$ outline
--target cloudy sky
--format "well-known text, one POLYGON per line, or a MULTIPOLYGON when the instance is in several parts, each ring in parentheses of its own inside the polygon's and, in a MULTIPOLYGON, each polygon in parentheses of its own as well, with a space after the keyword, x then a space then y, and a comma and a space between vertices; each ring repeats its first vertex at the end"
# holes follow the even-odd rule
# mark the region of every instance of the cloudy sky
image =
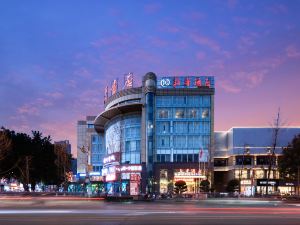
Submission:
POLYGON ((83 1, 78 0, 60 1, 25 1, 3 0, 0 3, 0 125, 21 132, 29 132, 33 129, 42 131, 46 135, 51 135, 53 140, 69 139, 72 143, 73 151, 76 151, 76 120, 85 119, 85 115, 97 115, 103 108, 104 89, 115 77, 122 81, 124 73, 133 72, 135 77, 135 85, 139 85, 143 75, 151 70, 159 76, 164 75, 176 76, 183 75, 214 75, 216 84, 215 107, 215 130, 226 130, 233 126, 265 126, 271 124, 279 106, 285 126, 300 125, 300 1, 293 0, 285 1, 242 1, 237 0, 221 1, 133 1, 83 1))

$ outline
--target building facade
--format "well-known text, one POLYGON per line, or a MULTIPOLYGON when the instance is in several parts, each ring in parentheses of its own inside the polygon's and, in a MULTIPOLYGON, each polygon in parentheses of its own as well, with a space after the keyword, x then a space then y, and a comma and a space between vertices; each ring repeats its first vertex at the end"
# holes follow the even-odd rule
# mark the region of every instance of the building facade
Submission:
POLYGON ((94 172, 94 174, 98 174, 100 177, 103 164, 103 158, 105 154, 105 142, 103 134, 99 134, 95 131, 94 126, 94 121, 97 116, 86 116, 86 120, 82 120, 77 122, 77 173, 82 175, 83 177, 89 173, 94 172))
POLYGON ((184 179, 188 184, 188 193, 198 193, 200 182, 205 179, 213 180, 212 165, 213 160, 214 108, 214 78, 209 76, 163 77, 157 78, 154 73, 147 73, 143 78, 142 86, 116 91, 116 86, 112 86, 112 93, 110 97, 106 96, 105 110, 97 116, 94 122, 96 132, 105 138, 105 151, 106 155, 103 160, 102 174, 105 179, 107 192, 112 194, 116 193, 123 194, 137 195, 141 193, 155 192, 166 193, 172 190, 175 182, 184 179))
POLYGON ((234 127, 226 131, 215 132, 214 174, 214 184, 217 191, 226 191, 226 187, 229 181, 235 179, 239 181, 240 185, 240 193, 249 196, 257 194, 265 194, 268 187, 268 193, 294 194, 297 186, 296 181, 287 181, 280 179, 278 168, 278 161, 282 155, 282 151, 292 140, 296 135, 300 133, 300 127, 280 127, 278 132, 274 154, 272 154, 275 138, 274 128, 268 127, 234 127))

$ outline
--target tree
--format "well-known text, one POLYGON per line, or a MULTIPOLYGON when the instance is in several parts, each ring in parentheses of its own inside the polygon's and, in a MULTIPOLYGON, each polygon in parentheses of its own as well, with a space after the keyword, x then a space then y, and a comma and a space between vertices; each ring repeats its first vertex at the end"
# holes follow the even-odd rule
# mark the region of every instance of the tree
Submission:
POLYGON ((1 131, 0 129, 0 160, 4 159, 6 157, 11 146, 11 141, 5 132, 4 128, 3 127, 1 131))
POLYGON ((231 193, 239 190, 239 185, 240 183, 238 179, 232 179, 234 180, 230 180, 227 185, 226 189, 228 192, 232 192, 231 193))
POLYGON ((67 188, 66 186, 67 182, 67 178, 68 174, 67 173, 71 171, 71 155, 67 153, 66 148, 66 146, 62 144, 55 144, 54 147, 54 149, 56 157, 55 164, 56 164, 57 174, 58 183, 62 183, 65 191, 67 188))
POLYGON ((181 196, 182 194, 183 193, 187 191, 187 186, 185 181, 181 180, 177 181, 175 183, 174 191, 177 195, 181 196))
POLYGON ((289 143, 287 147, 283 149, 283 153, 282 156, 279 160, 278 166, 281 177, 282 177, 289 180, 296 180, 298 179, 298 175, 300 164, 300 134, 298 134, 298 135, 294 137, 291 143, 289 143))
POLYGON ((277 117, 274 122, 273 129, 273 136, 272 145, 269 149, 268 155, 269 154, 269 161, 267 177, 266 190, 266 195, 268 195, 269 189, 269 182, 272 168, 273 170, 275 165, 276 160, 276 156, 275 152, 277 144, 279 132, 280 130, 280 123, 281 125, 280 118, 280 107, 278 110, 277 117))
POLYGON ((210 182, 207 180, 202 180, 200 184, 200 190, 204 192, 209 192, 210 182))
MULTIPOLYGON (((31 184, 31 188, 34 192, 36 183, 42 182, 45 184, 52 184, 59 185, 66 180, 65 178, 59 175, 57 171, 63 171, 64 175, 71 169, 64 164, 68 160, 60 160, 59 165, 57 162, 58 157, 62 154, 57 154, 54 149, 54 146, 51 142, 50 136, 44 137, 39 131, 33 131, 31 136, 24 133, 16 133, 7 129, 2 128, 1 133, 1 138, 4 132, 5 137, 10 140, 10 144, 9 151, 5 151, 5 154, 1 154, 0 161, 0 175, 6 178, 15 178, 23 184, 25 191, 29 191, 29 184, 31 184), (63 167, 63 169, 58 169, 58 167, 63 167)), ((1 147, 5 142, 1 140, 1 147)))

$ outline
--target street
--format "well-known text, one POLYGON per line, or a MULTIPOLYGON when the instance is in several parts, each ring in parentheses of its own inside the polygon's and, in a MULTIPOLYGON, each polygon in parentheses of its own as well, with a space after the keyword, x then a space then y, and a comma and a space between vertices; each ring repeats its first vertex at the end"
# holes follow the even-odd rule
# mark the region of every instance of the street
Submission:
POLYGON ((178 202, 174 201, 134 202, 126 202, 122 203, 110 202, 106 202, 102 199, 98 199, 92 200, 68 197, 54 198, 56 197, 38 198, 21 198, 16 197, 12 198, 0 198, 0 225, 13 225, 17 224, 24 225, 30 225, 41 224, 45 225, 64 224, 74 225, 85 224, 107 224, 111 225, 150 224, 156 225, 161 224, 179 224, 183 225, 200 224, 238 224, 236 225, 245 224, 254 225, 267 224, 298 225, 300 220, 300 204, 290 204, 279 201, 243 200, 217 199, 213 200, 193 201, 178 202))

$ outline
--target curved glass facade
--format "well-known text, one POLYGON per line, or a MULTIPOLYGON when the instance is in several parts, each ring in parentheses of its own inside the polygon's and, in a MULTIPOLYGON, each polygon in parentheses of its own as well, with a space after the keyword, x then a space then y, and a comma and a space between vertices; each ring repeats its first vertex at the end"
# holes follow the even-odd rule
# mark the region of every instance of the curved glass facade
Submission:
POLYGON ((141 114, 124 114, 126 115, 119 116, 115 118, 108 123, 106 127, 105 137, 106 141, 106 154, 110 154, 118 152, 122 153, 121 154, 121 163, 132 164, 140 164, 141 158, 141 114))

